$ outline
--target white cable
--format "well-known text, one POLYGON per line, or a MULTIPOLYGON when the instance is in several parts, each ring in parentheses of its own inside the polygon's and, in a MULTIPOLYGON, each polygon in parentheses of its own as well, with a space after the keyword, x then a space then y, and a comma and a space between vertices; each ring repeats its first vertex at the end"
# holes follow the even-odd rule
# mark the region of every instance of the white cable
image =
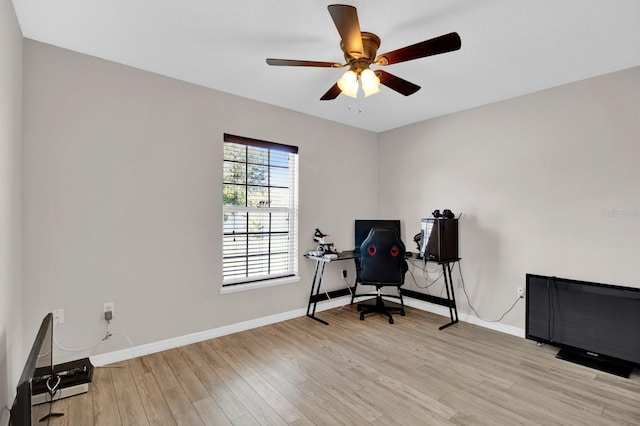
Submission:
POLYGON ((132 340, 126 335, 122 333, 111 333, 110 328, 111 324, 111 320, 107 320, 107 328, 103 338, 96 342, 82 347, 74 348, 68 348, 61 345, 57 340, 55 331, 56 327, 56 323, 54 323, 53 336, 53 340, 57 347, 65 351, 70 352, 78 352, 87 350, 92 348, 91 354, 93 354, 100 343, 107 340, 112 336, 117 335, 124 337, 128 342, 130 346, 132 353, 132 358, 135 357, 135 349, 132 340))
POLYGON ((332 298, 330 297, 324 284, 324 282, 321 283, 324 292, 326 296, 329 303, 333 309, 335 309, 337 308, 333 302, 332 298))
POLYGON ((126 339, 128 342, 130 346, 131 352, 131 358, 135 358, 135 348, 133 343, 131 339, 126 335, 122 333, 115 332, 110 335, 116 336, 120 336, 126 339))
POLYGON ((55 332, 57 324, 58 323, 54 323, 53 334, 53 340, 57 347, 65 351, 72 352, 78 352, 93 348, 103 341, 105 339, 102 339, 92 344, 85 346, 77 348, 69 348, 65 347, 58 342, 56 336, 56 332, 55 332))
POLYGON ((59 383, 60 385, 61 378, 59 375, 55 375, 55 372, 53 377, 49 377, 46 382, 46 386, 49 392, 52 396, 52 398, 54 394, 54 390, 57 390, 59 383), (53 378, 54 377, 57 379, 55 385, 51 386, 49 382, 49 380, 53 378))
MULTIPOLYGON (((324 292, 333 309, 338 309, 338 311, 340 311, 346 306, 348 306, 346 304, 339 307, 339 308, 335 305, 333 300, 329 295, 324 283, 324 280, 322 280, 321 285, 324 292)), ((351 287, 346 279, 346 277, 343 277, 343 280, 347 286, 347 288, 353 299, 354 295, 352 291, 351 287)))
POLYGON ((467 300, 468 305, 478 318, 486 322, 500 322, 508 313, 512 311, 521 298, 519 296, 512 304, 499 318, 495 320, 483 319, 472 305, 468 294, 466 290, 465 282, 462 274, 461 265, 460 266, 461 261, 458 261, 458 266, 461 279, 462 283, 462 288, 467 300))
MULTIPOLYGON (((362 296, 354 295, 354 294, 348 281, 347 281, 346 277, 343 277, 343 279, 347 285, 347 288, 353 299, 354 303, 357 303, 363 300, 367 300, 368 299, 363 299, 363 297, 368 297, 365 295, 360 295, 362 296), (356 298, 359 298, 359 300, 356 300, 356 298)), ((343 305, 338 309, 341 310, 348 305, 343 305)))

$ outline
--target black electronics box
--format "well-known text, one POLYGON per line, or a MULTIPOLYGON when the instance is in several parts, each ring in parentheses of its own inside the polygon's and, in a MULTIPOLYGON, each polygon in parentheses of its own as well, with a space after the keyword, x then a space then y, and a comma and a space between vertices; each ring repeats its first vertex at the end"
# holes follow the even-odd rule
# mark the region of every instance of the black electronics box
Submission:
MULTIPOLYGON (((59 389, 64 389, 79 385, 86 384, 92 381, 94 367, 91 363, 89 357, 60 364, 54 366, 54 372, 60 379, 59 389)), ((40 369, 36 369, 36 374, 32 380, 32 391, 33 395, 43 394, 48 392, 46 385, 49 374, 38 375, 38 373, 43 373, 40 369)))
POLYGON ((426 260, 443 261, 458 259, 458 219, 452 218, 447 219, 441 218, 425 218, 421 220, 421 251, 420 255, 426 260))

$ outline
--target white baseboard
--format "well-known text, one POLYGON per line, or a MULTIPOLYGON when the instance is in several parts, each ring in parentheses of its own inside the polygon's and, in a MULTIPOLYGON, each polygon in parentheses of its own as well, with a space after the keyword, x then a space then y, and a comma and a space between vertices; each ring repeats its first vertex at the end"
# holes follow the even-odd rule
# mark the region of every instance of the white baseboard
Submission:
MULTIPOLYGON (((306 308, 298 309, 269 316, 246 321, 186 335, 150 343, 129 348, 97 355, 93 355, 89 358, 94 366, 101 366, 134 358, 207 340, 214 338, 271 324, 288 320, 306 315, 306 308)), ((350 303, 350 296, 345 296, 340 298, 336 298, 329 301, 319 302, 316 309, 316 313, 342 306, 350 303)))
MULTIPOLYGON (((525 334, 524 329, 517 327, 497 322, 490 322, 482 320, 472 315, 462 313, 458 313, 458 317, 460 321, 469 323, 493 330, 519 337, 524 338, 525 334)), ((449 321, 450 316, 448 307, 438 305, 409 298, 405 298, 405 305, 446 317, 449 321)))
MULTIPOLYGON (((101 366, 187 345, 271 324, 307 315, 305 307, 295 310, 246 321, 186 335, 154 342, 125 349, 91 356, 90 360, 94 366, 101 366)), ((524 337, 524 329, 500 323, 483 321, 474 316, 459 313, 459 320, 501 332, 519 337, 524 337)), ((449 310, 445 307, 417 300, 406 298, 405 305, 449 318, 449 310)), ((316 308, 316 312, 320 312, 349 304, 352 296, 344 296, 327 301, 319 302, 316 308)))

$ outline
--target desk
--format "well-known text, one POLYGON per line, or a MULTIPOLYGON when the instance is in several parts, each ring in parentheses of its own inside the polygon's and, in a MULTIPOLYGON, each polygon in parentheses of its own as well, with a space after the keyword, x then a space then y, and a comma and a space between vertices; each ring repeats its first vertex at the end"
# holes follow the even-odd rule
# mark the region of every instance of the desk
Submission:
MULTIPOLYGON (((329 259, 319 256, 305 255, 306 258, 315 261, 315 270, 308 305, 306 316, 326 325, 330 323, 315 316, 317 303, 335 297, 345 296, 351 294, 351 304, 354 300, 357 286, 357 277, 353 287, 337 290, 326 293, 320 293, 324 271, 326 264, 333 262, 355 259, 357 257, 353 251, 345 251, 337 254, 337 259, 329 259)), ((426 262, 434 262, 442 266, 447 298, 435 296, 401 288, 402 294, 408 297, 448 307, 450 315, 450 322, 439 327, 440 331, 458 322, 458 315, 453 283, 452 276, 452 265, 461 260, 460 258, 451 259, 440 261, 427 259, 426 262)), ((413 256, 407 258, 407 260, 417 258, 413 256)))
POLYGON ((305 257, 315 262, 315 268, 306 316, 326 325, 329 323, 315 316, 317 303, 334 297, 339 297, 351 294, 355 291, 355 285, 354 287, 336 290, 326 293, 320 293, 323 277, 325 267, 327 263, 354 259, 355 257, 354 251, 345 251, 337 254, 337 258, 333 259, 329 259, 322 256, 305 255, 305 257))
POLYGON ((452 269, 452 265, 461 260, 460 258, 451 259, 440 261, 427 259, 426 262, 434 262, 442 266, 447 298, 440 297, 409 290, 402 289, 403 295, 420 300, 448 307, 450 315, 450 322, 439 327, 440 331, 458 322, 458 315, 456 303, 452 277, 451 273, 452 269))

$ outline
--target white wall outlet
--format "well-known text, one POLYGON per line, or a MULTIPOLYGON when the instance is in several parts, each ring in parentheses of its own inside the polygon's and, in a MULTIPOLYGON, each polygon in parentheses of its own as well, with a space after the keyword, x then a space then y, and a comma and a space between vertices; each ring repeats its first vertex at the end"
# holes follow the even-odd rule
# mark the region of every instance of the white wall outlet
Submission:
POLYGON ((108 312, 111 312, 111 315, 113 319, 114 311, 114 303, 112 302, 105 302, 103 305, 103 315, 108 312))
POLYGON ((61 307, 60 309, 56 309, 52 311, 54 324, 63 324, 64 322, 64 311, 61 307))
POLYGON ((520 286, 517 290, 518 296, 520 298, 524 298, 524 289, 521 287, 520 286))

